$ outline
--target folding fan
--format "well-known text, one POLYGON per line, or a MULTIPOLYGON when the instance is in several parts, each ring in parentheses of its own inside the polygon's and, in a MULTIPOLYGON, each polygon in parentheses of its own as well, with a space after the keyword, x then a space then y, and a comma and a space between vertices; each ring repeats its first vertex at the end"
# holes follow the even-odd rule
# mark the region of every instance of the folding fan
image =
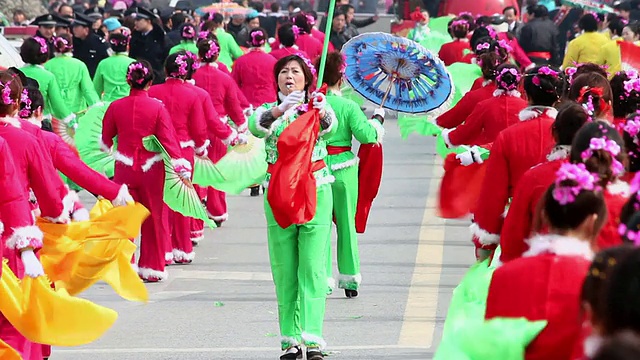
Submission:
POLYGON ((76 145, 74 140, 75 132, 73 128, 69 127, 62 121, 55 118, 52 118, 51 122, 53 131, 55 133, 59 136, 73 149, 77 152, 76 145))
POLYGON ((83 116, 79 118, 79 125, 75 132, 75 140, 80 158, 90 167, 94 170, 103 174, 110 178, 114 175, 115 160, 112 154, 106 153, 101 150, 99 141, 102 133, 102 121, 105 113, 110 103, 105 103, 104 105, 93 107, 86 112, 83 116))
POLYGON ((154 135, 144 137, 143 142, 144 147, 149 151, 159 153, 162 155, 165 167, 165 176, 163 200, 169 208, 185 216, 205 221, 211 229, 217 227, 214 222, 210 220, 197 192, 194 187, 191 181, 180 177, 175 171, 171 162, 172 160, 162 145, 154 135))
POLYGON ((621 55, 622 70, 626 71, 629 70, 633 70, 640 71, 640 47, 630 42, 623 41, 619 43, 621 55))
POLYGON ((230 150, 227 154, 214 164, 211 160, 203 158, 197 157, 194 168, 193 183, 202 186, 211 186, 218 190, 233 194, 239 194, 245 189, 253 184, 260 183, 265 179, 268 165, 266 159, 265 144, 263 140, 249 135, 248 143, 243 145, 237 145, 230 150))

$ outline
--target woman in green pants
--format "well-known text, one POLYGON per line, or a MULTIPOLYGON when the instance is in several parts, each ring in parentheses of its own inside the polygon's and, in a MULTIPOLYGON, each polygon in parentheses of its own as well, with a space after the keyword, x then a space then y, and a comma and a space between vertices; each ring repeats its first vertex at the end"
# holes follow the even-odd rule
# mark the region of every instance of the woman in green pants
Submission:
POLYGON ((326 250, 330 235, 332 207, 332 192, 330 184, 334 179, 324 161, 327 154, 325 138, 330 137, 337 127, 337 121, 323 94, 309 94, 315 71, 310 61, 297 55, 281 58, 275 65, 274 73, 278 90, 278 101, 261 105, 250 118, 249 127, 254 135, 265 140, 269 168, 265 184, 265 212, 268 229, 267 234, 270 259, 278 304, 281 343, 284 353, 279 359, 296 359, 302 356, 302 345, 306 346, 308 360, 323 360, 321 349, 326 345, 322 335, 326 296, 326 250), (292 202, 282 201, 304 189, 316 192, 310 194, 306 191, 304 196, 310 209, 302 215, 299 206, 287 206, 292 202), (309 98, 313 98, 313 107, 319 110, 319 126, 299 126, 307 122, 300 116, 308 111, 309 98), (306 158, 298 154, 309 154, 306 158))
MULTIPOLYGON (((381 143, 385 132, 382 124, 384 120, 384 110, 380 108, 375 110, 373 119, 369 120, 356 103, 341 96, 340 90, 342 83, 345 64, 343 57, 339 52, 333 52, 328 54, 325 67, 325 80, 329 90, 327 100, 334 111, 338 120, 337 133, 329 139, 327 143, 328 155, 326 161, 336 179, 332 185, 333 197, 333 212, 337 229, 337 255, 339 275, 338 282, 338 287, 345 290, 345 295, 350 298, 357 296, 361 280, 358 244, 355 223, 356 208, 358 196, 358 159, 351 150, 353 136, 362 144, 381 143)), ((327 273, 329 292, 331 292, 335 284, 332 274, 331 242, 329 240, 327 254, 327 273)), ((320 63, 318 58, 316 64, 320 63)))

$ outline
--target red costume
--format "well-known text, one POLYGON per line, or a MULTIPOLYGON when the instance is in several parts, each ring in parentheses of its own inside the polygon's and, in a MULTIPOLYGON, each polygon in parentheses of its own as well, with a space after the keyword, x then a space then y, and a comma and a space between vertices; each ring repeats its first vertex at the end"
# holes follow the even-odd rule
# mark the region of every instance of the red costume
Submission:
MULTIPOLYGON (((140 258, 138 264, 140 277, 147 280, 161 280, 167 277, 165 266, 166 244, 170 244, 170 236, 168 218, 168 209, 163 200, 165 172, 161 155, 147 151, 142 144, 142 138, 151 135, 155 135, 173 160, 174 166, 190 166, 189 162, 182 158, 179 140, 168 113, 161 102, 149 97, 148 91, 132 89, 129 96, 115 101, 108 107, 103 120, 102 144, 105 151, 111 151, 114 137, 118 136, 118 146, 114 156, 116 160, 114 178, 115 182, 127 185, 134 199, 142 204, 151 212, 151 216, 142 224, 140 258)), ((184 89, 177 99, 184 101, 196 99, 184 89)))
POLYGON ((498 33, 498 40, 506 41, 511 48, 510 55, 522 68, 526 70, 534 66, 535 66, 530 59, 526 54, 515 37, 509 37, 509 34, 506 32, 498 33))
POLYGON ((276 62, 275 58, 260 49, 253 48, 247 53, 243 55, 234 62, 233 67, 232 76, 251 105, 256 108, 263 104, 276 101, 276 84, 273 72, 276 62))
POLYGON ((296 40, 296 45, 307 54, 309 55, 309 59, 313 61, 314 59, 322 54, 323 46, 323 42, 322 42, 313 36, 308 34, 300 34, 296 40))
POLYGON ((520 258, 505 264, 495 270, 489 289, 485 318, 505 317, 514 318, 524 317, 531 321, 546 320, 548 324, 526 350, 525 360, 570 360, 573 349, 579 338, 581 330, 580 297, 582 285, 589 268, 593 254, 587 241, 556 235, 537 236, 530 240, 531 249, 520 258))
POLYGON ((276 60, 280 60, 282 58, 292 55, 301 54, 305 56, 307 58, 309 58, 308 54, 307 54, 296 45, 295 45, 291 47, 282 47, 282 46, 274 50, 272 50, 269 54, 275 58, 276 60))
POLYGON ((499 243, 499 235, 501 231, 504 211, 509 199, 523 174, 533 166, 543 162, 555 144, 551 132, 551 127, 557 114, 557 109, 545 107, 532 107, 522 111, 520 115, 521 122, 506 129, 499 134, 492 146, 491 153, 487 162, 486 176, 483 181, 481 192, 474 213, 474 223, 471 228, 476 246, 492 249, 499 243))
POLYGON ((451 42, 442 45, 438 55, 443 62, 447 66, 457 62, 464 62, 464 58, 471 50, 469 43, 469 40, 465 39, 456 39, 451 42))
POLYGON ((607 221, 600 232, 596 242, 596 249, 599 251, 610 247, 617 246, 622 244, 622 240, 618 232, 618 227, 620 224, 620 216, 622 208, 625 204, 629 197, 629 185, 622 181, 618 180, 608 185, 604 193, 604 197, 607 207, 607 221))
POLYGON ((504 90, 496 90, 493 97, 478 103, 474 110, 466 119, 464 123, 452 130, 446 129, 442 132, 445 143, 450 146, 469 145, 481 145, 493 142, 500 132, 510 126, 519 122, 519 114, 528 104, 523 100, 520 93, 516 91, 512 91, 505 93, 504 90))
POLYGON ((492 82, 491 83, 477 90, 471 91, 466 93, 455 106, 437 118, 436 122, 438 126, 446 128, 453 128, 458 126, 463 123, 472 112, 477 104, 482 101, 491 98, 497 86, 492 82))
MULTIPOLYGON (((166 83, 152 86, 149 91, 149 96, 160 100, 165 106, 168 112, 180 143, 182 157, 188 161, 192 170, 195 155, 206 155, 210 142, 208 138, 207 125, 202 103, 197 94, 195 87, 180 79, 172 78, 167 78, 166 83)), ((191 219, 176 212, 170 212, 170 224, 172 228, 172 236, 171 249, 167 248, 167 262, 172 252, 174 262, 185 263, 191 262, 195 256, 191 240, 191 219)))
POLYGON ((484 87, 491 84, 494 84, 492 80, 487 80, 483 77, 478 77, 474 82, 470 90, 468 91, 472 91, 483 88, 484 87))

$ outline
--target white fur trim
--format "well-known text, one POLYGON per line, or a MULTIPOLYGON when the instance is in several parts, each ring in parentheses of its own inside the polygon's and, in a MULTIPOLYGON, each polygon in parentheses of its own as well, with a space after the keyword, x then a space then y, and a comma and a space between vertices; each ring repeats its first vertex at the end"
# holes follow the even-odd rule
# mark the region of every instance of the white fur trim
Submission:
POLYGON ((190 148, 188 147, 194 148, 195 146, 195 142, 192 140, 188 140, 190 141, 181 141, 180 143, 180 147, 184 149, 185 148, 190 148))
POLYGON ((100 148, 100 150, 107 153, 111 153, 112 151, 112 147, 107 146, 104 142, 102 138, 102 136, 99 136, 98 140, 100 148))
POLYGON ((17 128, 21 128, 21 126, 20 121, 16 118, 10 116, 6 116, 1 118, 0 117, 0 122, 3 123, 5 123, 17 128))
POLYGON ((493 95, 494 97, 498 97, 504 95, 514 97, 521 97, 521 93, 519 91, 515 90, 506 91, 502 89, 498 89, 494 91, 493 95))
POLYGON ((215 62, 210 62, 212 63, 206 63, 206 65, 211 66, 217 69, 218 67, 219 69, 219 65, 215 62))
POLYGON ((327 345, 325 341, 322 337, 304 332, 300 335, 305 343, 312 343, 317 344, 321 351, 322 350, 327 346, 325 345, 327 345))
POLYGON ((228 220, 228 213, 224 213, 224 214, 217 216, 212 215, 209 217, 215 221, 221 221, 223 222, 228 220))
POLYGON ((177 249, 173 249, 173 255, 174 261, 193 261, 195 257, 195 252, 193 252, 187 253, 181 250, 177 249))
POLYGON ((329 175, 318 179, 316 181, 316 187, 319 187, 326 184, 331 184, 335 182, 335 178, 333 175, 329 175))
POLYGON ((571 151, 571 146, 569 145, 558 145, 547 155, 546 159, 549 161, 553 161, 557 160, 566 159, 568 158, 571 151))
POLYGON ((546 253, 550 253, 563 256, 581 256, 588 260, 593 260, 594 254, 588 242, 580 240, 576 238, 563 236, 555 234, 549 234, 547 235, 538 235, 526 241, 529 245, 529 250, 523 253, 523 257, 528 257, 535 256, 546 253))
POLYGON ((454 128, 452 129, 443 129, 441 133, 443 140, 448 147, 453 147, 453 145, 450 140, 449 134, 456 129, 454 128))
POLYGON ((138 274, 144 279, 148 279, 151 277, 155 277, 161 280, 165 280, 168 279, 168 273, 166 270, 162 271, 155 270, 148 268, 139 268, 138 270, 138 274))
POLYGON ((62 121, 64 124, 68 124, 75 119, 76 119, 76 115, 73 113, 71 113, 71 114, 65 117, 62 121))
POLYGON ((174 260, 174 256, 173 252, 167 252, 169 253, 165 253, 165 261, 172 261, 174 260))
POLYGON ((383 143, 384 136, 386 132, 383 126, 378 120, 374 119, 370 119, 369 121, 374 128, 375 128, 377 136, 377 141, 379 144, 383 143))
POLYGON ((86 221, 90 220, 90 215, 87 209, 86 208, 82 208, 77 210, 72 214, 72 220, 78 222, 86 221))
POLYGON ((492 80, 484 80, 482 83, 482 87, 485 87, 491 84, 492 82, 492 80))
POLYGON ((117 151, 114 153, 114 157, 115 161, 117 161, 125 165, 129 166, 133 166, 134 160, 133 162, 133 158, 127 156, 117 151))
POLYGON ((233 140, 238 137, 238 133, 235 129, 231 129, 232 131, 230 135, 226 138, 221 140, 226 145, 230 145, 233 140))
POLYGON ((5 246, 9 249, 22 249, 30 246, 37 245, 37 247, 43 246, 42 245, 43 234, 38 227, 33 225, 10 229, 12 232, 10 237, 6 241, 5 246))
POLYGON ((361 274, 352 275, 348 275, 340 274, 338 280, 339 285, 345 283, 355 283, 358 285, 360 285, 362 281, 362 277, 361 274))
POLYGON ((195 153, 200 154, 204 152, 209 146, 210 145, 210 141, 211 140, 207 139, 202 146, 195 148, 195 153))
POLYGON ((351 159, 340 163, 334 164, 331 165, 331 169, 332 171, 336 171, 352 167, 358 165, 359 161, 359 158, 355 157, 351 159))
POLYGON ((292 337, 281 337, 281 344, 286 344, 292 346, 296 346, 300 345, 299 341, 296 339, 292 337))
POLYGON ((320 131, 319 136, 323 136, 325 134, 329 133, 332 129, 333 127, 338 125, 338 121, 336 116, 334 112, 331 108, 327 107, 325 110, 326 116, 330 117, 331 121, 329 125, 326 129, 320 131))
POLYGON ((43 217, 47 220, 54 223, 66 223, 70 220, 72 211, 75 205, 75 202, 80 200, 76 192, 72 190, 68 190, 68 192, 62 200, 63 209, 61 214, 54 218, 48 217, 43 217))
POLYGON ((190 239, 192 242, 197 244, 201 241, 204 240, 204 234, 196 236, 194 236, 192 235, 190 239))
POLYGON ((258 107, 252 116, 254 116, 256 120, 255 126, 257 130, 261 131, 266 137, 266 135, 270 135, 271 131, 271 127, 273 127, 273 125, 269 128, 267 128, 263 127, 260 123, 260 121, 263 115, 266 111, 270 111, 271 110, 264 107, 258 107))
POLYGON ((187 168, 188 170, 192 170, 192 167, 189 161, 183 158, 179 158, 181 159, 173 159, 172 158, 171 163, 174 168, 182 166, 183 167, 187 168))
POLYGON ((519 113, 519 117, 520 121, 524 121, 534 119, 540 116, 544 113, 549 117, 555 119, 558 112, 555 108, 542 106, 532 106, 524 109, 519 113))
POLYGON ((155 163, 157 163, 163 161, 162 155, 161 154, 157 154, 152 157, 146 160, 144 164, 142 165, 141 169, 145 172, 149 171, 155 163))
POLYGON ((228 116, 223 116, 219 118, 220 122, 222 122, 224 124, 228 124, 229 118, 228 116))
POLYGON ((620 195, 626 197, 630 196, 630 187, 628 183, 623 181, 617 180, 615 182, 611 183, 607 186, 607 192, 608 192, 613 195, 620 195))
POLYGON ((133 264, 132 262, 131 266, 133 270, 137 273, 139 272, 139 269, 137 264, 133 264))
POLYGON ((490 233, 485 230, 480 228, 476 223, 471 223, 470 230, 472 235, 478 238, 479 242, 483 245, 499 244, 500 239, 500 235, 490 233))
POLYGON ((332 290, 336 288, 336 280, 332 277, 328 277, 327 280, 327 287, 332 290))
POLYGON ((194 79, 190 79, 185 81, 190 84, 195 86, 196 85, 196 81, 194 79))
POLYGON ((502 214, 502 218, 506 219, 507 216, 509 211, 510 207, 505 207, 505 209, 503 213, 502 214))
POLYGON ((4 225, 1 221, 0 224, 0 236, 4 231, 4 225))
POLYGON ((597 352, 600 348, 603 342, 603 338, 600 336, 595 334, 591 334, 585 339, 583 343, 583 347, 584 355, 588 358, 593 358, 597 352))

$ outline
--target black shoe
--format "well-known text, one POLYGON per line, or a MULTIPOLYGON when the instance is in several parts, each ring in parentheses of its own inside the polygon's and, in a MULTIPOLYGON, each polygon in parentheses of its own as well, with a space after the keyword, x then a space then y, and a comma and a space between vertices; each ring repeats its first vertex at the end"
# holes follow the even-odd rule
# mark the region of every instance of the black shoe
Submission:
POLYGON ((301 348, 297 346, 295 346, 285 350, 285 354, 283 354, 280 358, 280 360, 293 360, 297 359, 302 358, 303 353, 301 348))
POLYGON ((260 188, 259 186, 255 186, 250 188, 251 190, 250 196, 252 197, 256 197, 260 195, 260 188))
POLYGON ((347 298, 354 298, 358 296, 358 291, 356 290, 345 289, 345 294, 347 298))
POLYGON ((198 242, 196 242, 192 241, 192 245, 193 247, 197 247, 198 246, 198 242))
POLYGON ((214 222, 218 228, 221 227, 222 227, 222 225, 223 221, 214 221, 214 222))
POLYGON ((317 348, 308 348, 307 353, 307 360, 324 360, 324 357, 322 352, 317 348))

